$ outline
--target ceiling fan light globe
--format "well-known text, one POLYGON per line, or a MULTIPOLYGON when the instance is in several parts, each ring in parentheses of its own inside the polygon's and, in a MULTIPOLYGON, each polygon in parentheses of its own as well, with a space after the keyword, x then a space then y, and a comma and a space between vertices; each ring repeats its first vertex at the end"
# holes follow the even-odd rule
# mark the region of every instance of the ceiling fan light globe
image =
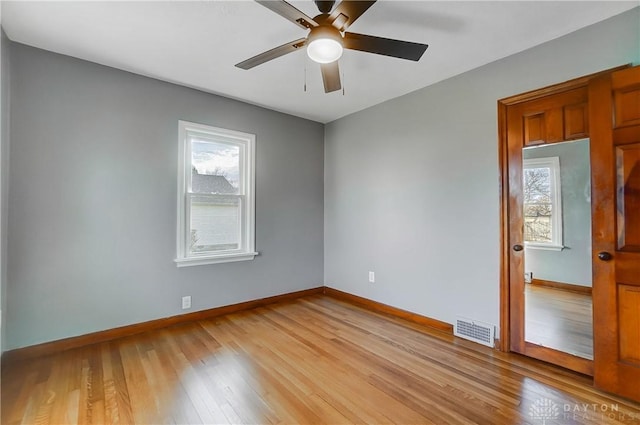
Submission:
POLYGON ((307 48, 307 53, 310 59, 318 63, 324 64, 333 62, 337 60, 342 56, 343 50, 342 44, 332 38, 319 38, 310 42, 307 48))

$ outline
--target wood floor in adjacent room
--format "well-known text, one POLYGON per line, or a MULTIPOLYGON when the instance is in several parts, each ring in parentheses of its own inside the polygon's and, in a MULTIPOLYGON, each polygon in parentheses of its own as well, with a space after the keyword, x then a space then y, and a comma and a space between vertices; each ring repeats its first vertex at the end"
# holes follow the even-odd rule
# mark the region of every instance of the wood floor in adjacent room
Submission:
POLYGON ((640 406, 593 390, 590 378, 518 356, 506 354, 395 318, 385 317, 323 295, 319 295, 165 329, 32 360, 2 365, 2 424, 157 424, 240 423, 263 424, 277 423, 320 424, 366 423, 439 424, 640 424, 640 406))
POLYGON ((591 294, 577 293, 569 291, 541 286, 525 285, 525 341, 555 349, 588 359, 593 360, 593 334, 592 301, 591 294))

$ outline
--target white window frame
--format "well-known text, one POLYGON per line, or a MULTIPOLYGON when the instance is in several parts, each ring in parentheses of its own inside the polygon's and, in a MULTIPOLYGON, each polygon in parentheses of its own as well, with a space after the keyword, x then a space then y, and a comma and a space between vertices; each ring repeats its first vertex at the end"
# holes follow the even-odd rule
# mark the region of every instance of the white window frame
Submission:
POLYGON ((177 215, 177 256, 174 260, 178 267, 201 265, 252 260, 258 253, 255 248, 255 135, 186 121, 179 120, 178 186, 177 215), (242 184, 236 197, 240 200, 240 245, 238 249, 201 253, 192 253, 188 248, 191 236, 190 231, 191 226, 190 201, 191 196, 202 196, 191 192, 191 175, 192 171, 190 135, 201 135, 207 138, 217 139, 224 143, 240 146, 240 170, 242 184))
POLYGON ((563 225, 562 206, 561 183, 560 164, 559 157, 546 157, 542 158, 535 158, 523 159, 523 171, 527 169, 546 168, 550 168, 550 187, 552 207, 551 226, 551 242, 547 243, 541 242, 531 242, 525 241, 525 248, 560 251, 564 248, 563 243, 563 225))

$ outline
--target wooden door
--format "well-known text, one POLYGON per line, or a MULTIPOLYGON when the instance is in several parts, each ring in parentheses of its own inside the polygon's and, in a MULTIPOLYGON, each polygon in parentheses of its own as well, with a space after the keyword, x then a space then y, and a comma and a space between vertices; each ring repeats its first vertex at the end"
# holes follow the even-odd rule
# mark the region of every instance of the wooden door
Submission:
POLYGON ((592 141, 593 199, 593 255, 594 275, 593 296, 594 330, 594 384, 602 389, 640 402, 640 67, 634 67, 594 79, 589 83, 589 109, 590 133, 592 141))
POLYGON ((509 350, 565 367, 589 375, 593 375, 593 360, 527 341, 525 337, 525 284, 524 280, 525 266, 523 199, 523 148, 548 145, 589 137, 587 108, 588 96, 588 78, 582 78, 561 85, 556 88, 549 88, 516 97, 514 102, 507 105, 504 112, 506 127, 506 167, 508 171, 508 211, 507 230, 508 234, 509 294, 509 321, 510 339, 509 350))

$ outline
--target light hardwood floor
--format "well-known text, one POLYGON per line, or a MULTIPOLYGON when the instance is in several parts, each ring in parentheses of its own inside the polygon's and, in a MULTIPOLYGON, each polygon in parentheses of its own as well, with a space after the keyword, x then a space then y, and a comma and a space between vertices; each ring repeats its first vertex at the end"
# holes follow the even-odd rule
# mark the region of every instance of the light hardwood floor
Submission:
POLYGON ((592 389, 590 378, 516 355, 506 354, 399 319, 383 316, 323 295, 319 295, 165 329, 31 360, 2 365, 2 424, 117 423, 121 424, 294 423, 513 424, 640 424, 640 406, 592 389))
POLYGON ((577 293, 543 286, 525 285, 525 340, 536 344, 555 349, 588 359, 593 360, 593 336, 592 299, 590 294, 577 293))

